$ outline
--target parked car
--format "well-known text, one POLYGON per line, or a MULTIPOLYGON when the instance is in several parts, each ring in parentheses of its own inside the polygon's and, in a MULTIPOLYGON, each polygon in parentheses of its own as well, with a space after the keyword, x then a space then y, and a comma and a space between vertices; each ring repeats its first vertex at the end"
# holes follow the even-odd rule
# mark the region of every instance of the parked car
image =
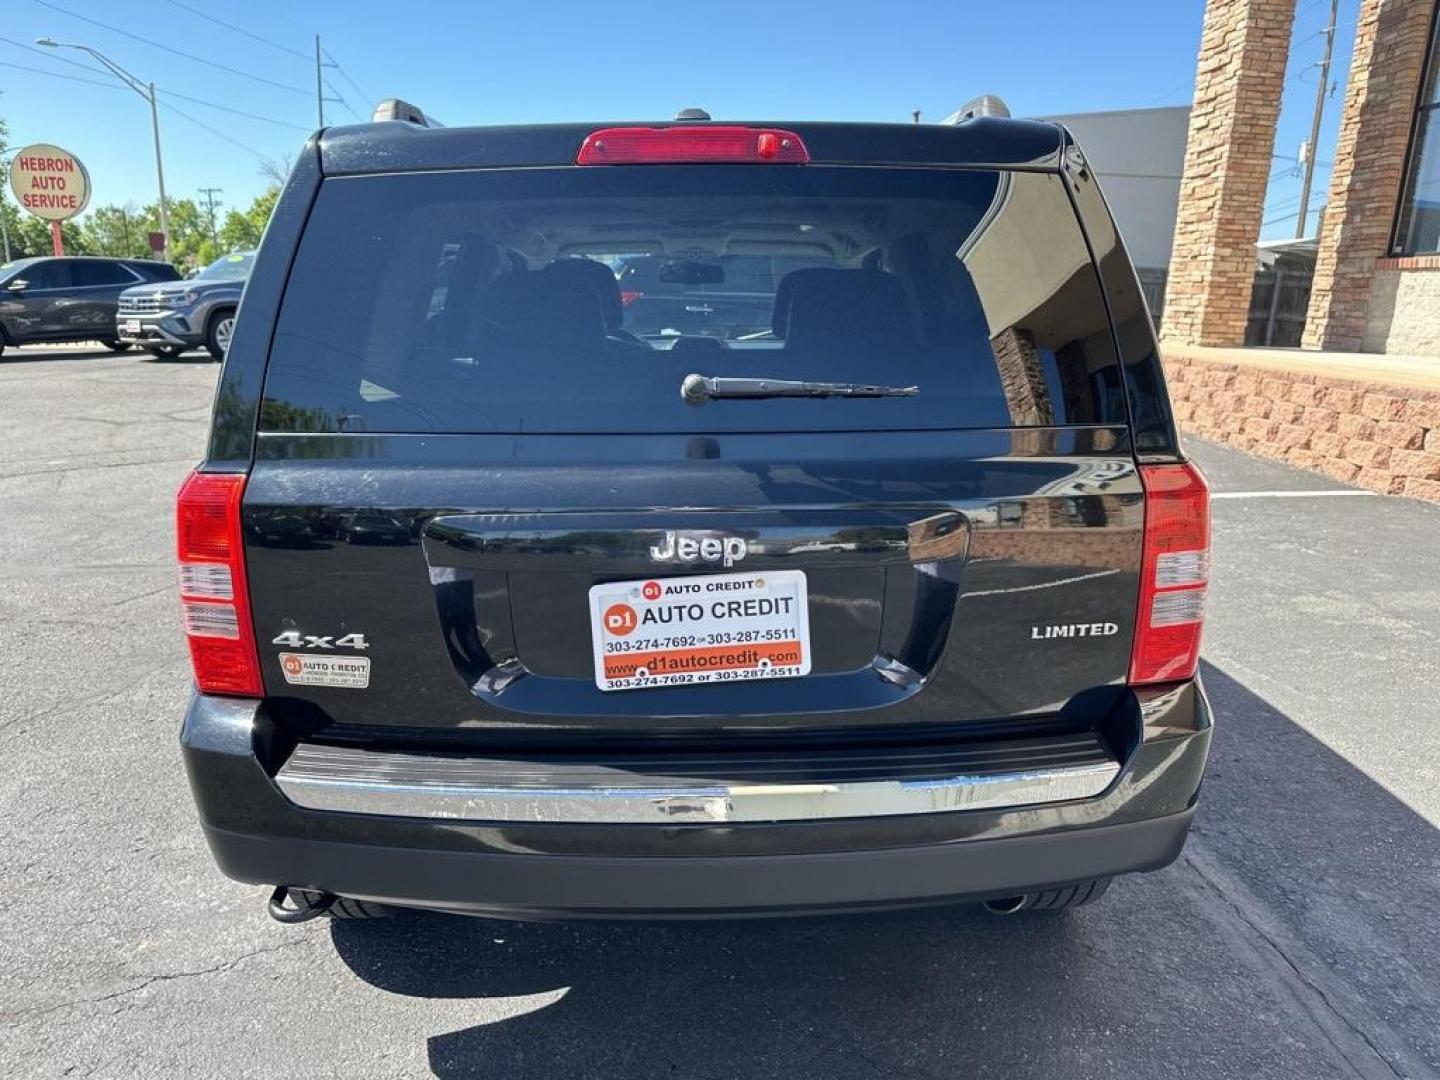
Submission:
POLYGON ((31 257, 0 264, 0 354, 5 346, 44 342, 98 341, 116 352, 131 347, 117 336, 115 324, 117 301, 123 291, 139 283, 177 281, 180 273, 170 264, 154 261, 78 256, 62 257, 31 257))
POLYGON ((177 494, 181 600, 195 681, 180 740, 206 840, 227 876, 268 887, 276 919, 379 915, 398 906, 522 918, 769 916, 981 900, 998 913, 1087 904, 1118 874, 1157 869, 1178 856, 1195 810, 1212 727, 1197 668, 1208 563, 1208 488, 1177 440, 1151 323, 1133 269, 1083 154, 1060 125, 985 117, 953 125, 667 123, 431 129, 411 107, 406 119, 328 130, 302 152, 267 229, 220 379, 206 457, 177 494), (723 267, 730 256, 815 262, 745 288, 770 297, 769 333, 744 309, 655 342, 625 328, 615 268, 637 253, 723 267))
POLYGON ((154 356, 170 358, 202 345, 215 360, 223 360, 232 334, 240 298, 254 262, 254 251, 243 251, 220 257, 194 277, 184 281, 138 286, 121 293, 116 318, 116 333, 122 343, 142 346, 154 356))

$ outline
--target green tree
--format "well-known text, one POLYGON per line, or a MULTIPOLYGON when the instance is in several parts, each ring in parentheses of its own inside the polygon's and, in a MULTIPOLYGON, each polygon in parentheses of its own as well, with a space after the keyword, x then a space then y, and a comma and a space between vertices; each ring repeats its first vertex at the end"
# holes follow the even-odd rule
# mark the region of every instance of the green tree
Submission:
MULTIPOLYGON (((172 262, 184 272, 208 265, 218 254, 210 238, 208 215, 191 199, 172 199, 169 204, 170 246, 170 257, 172 262)), ((147 216, 153 212, 156 230, 158 230, 158 210, 153 207, 147 207, 147 216)))
POLYGON ((271 188, 257 197, 246 211, 231 210, 227 215, 220 231, 222 253, 255 248, 259 243, 279 195, 279 188, 271 188))
POLYGON ((131 203, 124 206, 105 205, 91 210, 84 220, 82 229, 87 243, 94 254, 128 258, 144 258, 150 256, 148 241, 149 223, 143 212, 138 212, 131 203))
MULTIPOLYGON (((29 214, 15 211, 8 200, 3 208, 7 212, 7 224, 9 228, 12 259, 52 254, 52 244, 50 226, 48 222, 29 214)), ((80 255, 93 253, 80 225, 74 220, 62 224, 62 236, 66 254, 80 255)))

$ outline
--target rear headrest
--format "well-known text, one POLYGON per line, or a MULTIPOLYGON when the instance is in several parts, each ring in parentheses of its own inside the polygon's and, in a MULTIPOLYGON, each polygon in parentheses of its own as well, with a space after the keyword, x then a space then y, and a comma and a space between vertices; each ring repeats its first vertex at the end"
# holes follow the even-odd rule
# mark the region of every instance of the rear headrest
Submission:
POLYGON ((486 333, 492 333, 498 329, 519 340, 576 347, 597 348, 604 344, 606 329, 600 298, 593 286, 577 275, 519 271, 506 274, 494 280, 485 291, 481 301, 481 315, 486 333))
POLYGON ((554 260, 541 271, 548 277, 582 282, 594 290, 600 300, 607 329, 612 331, 621 328, 623 321, 623 308, 619 286, 613 271, 603 263, 584 257, 568 257, 554 260))
POLYGON ((777 286, 772 317, 772 333, 777 338, 784 339, 787 334, 790 314, 795 289, 798 283, 808 280, 814 280, 829 275, 847 273, 839 268, 819 267, 794 270, 782 277, 777 286))
POLYGON ((914 335, 907 299, 899 280, 880 270, 830 271, 797 271, 787 277, 806 274, 793 285, 785 335, 786 349, 846 352, 882 350, 888 347, 914 345, 914 335))

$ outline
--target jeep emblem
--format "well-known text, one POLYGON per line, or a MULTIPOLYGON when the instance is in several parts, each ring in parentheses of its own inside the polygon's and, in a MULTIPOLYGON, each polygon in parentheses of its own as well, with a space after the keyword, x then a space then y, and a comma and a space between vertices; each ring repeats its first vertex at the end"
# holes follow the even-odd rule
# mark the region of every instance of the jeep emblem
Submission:
POLYGON ((650 547, 650 555, 653 560, 661 562, 693 562, 698 561, 719 562, 727 569, 747 555, 747 541, 739 537, 719 537, 708 535, 700 536, 666 530, 660 543, 650 547))

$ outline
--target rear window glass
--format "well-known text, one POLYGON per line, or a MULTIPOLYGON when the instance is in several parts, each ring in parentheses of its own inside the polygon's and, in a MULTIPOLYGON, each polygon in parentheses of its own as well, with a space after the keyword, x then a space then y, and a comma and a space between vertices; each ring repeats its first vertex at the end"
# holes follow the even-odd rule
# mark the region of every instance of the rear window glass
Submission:
POLYGON ((1058 176, 990 171, 740 165, 494 170, 335 178, 324 181, 304 233, 282 304, 268 368, 261 421, 264 430, 359 432, 695 432, 990 427, 1124 423, 1123 401, 1108 321, 1085 243, 1058 176), (852 383, 919 388, 906 397, 682 400, 680 386, 690 375, 852 383))

